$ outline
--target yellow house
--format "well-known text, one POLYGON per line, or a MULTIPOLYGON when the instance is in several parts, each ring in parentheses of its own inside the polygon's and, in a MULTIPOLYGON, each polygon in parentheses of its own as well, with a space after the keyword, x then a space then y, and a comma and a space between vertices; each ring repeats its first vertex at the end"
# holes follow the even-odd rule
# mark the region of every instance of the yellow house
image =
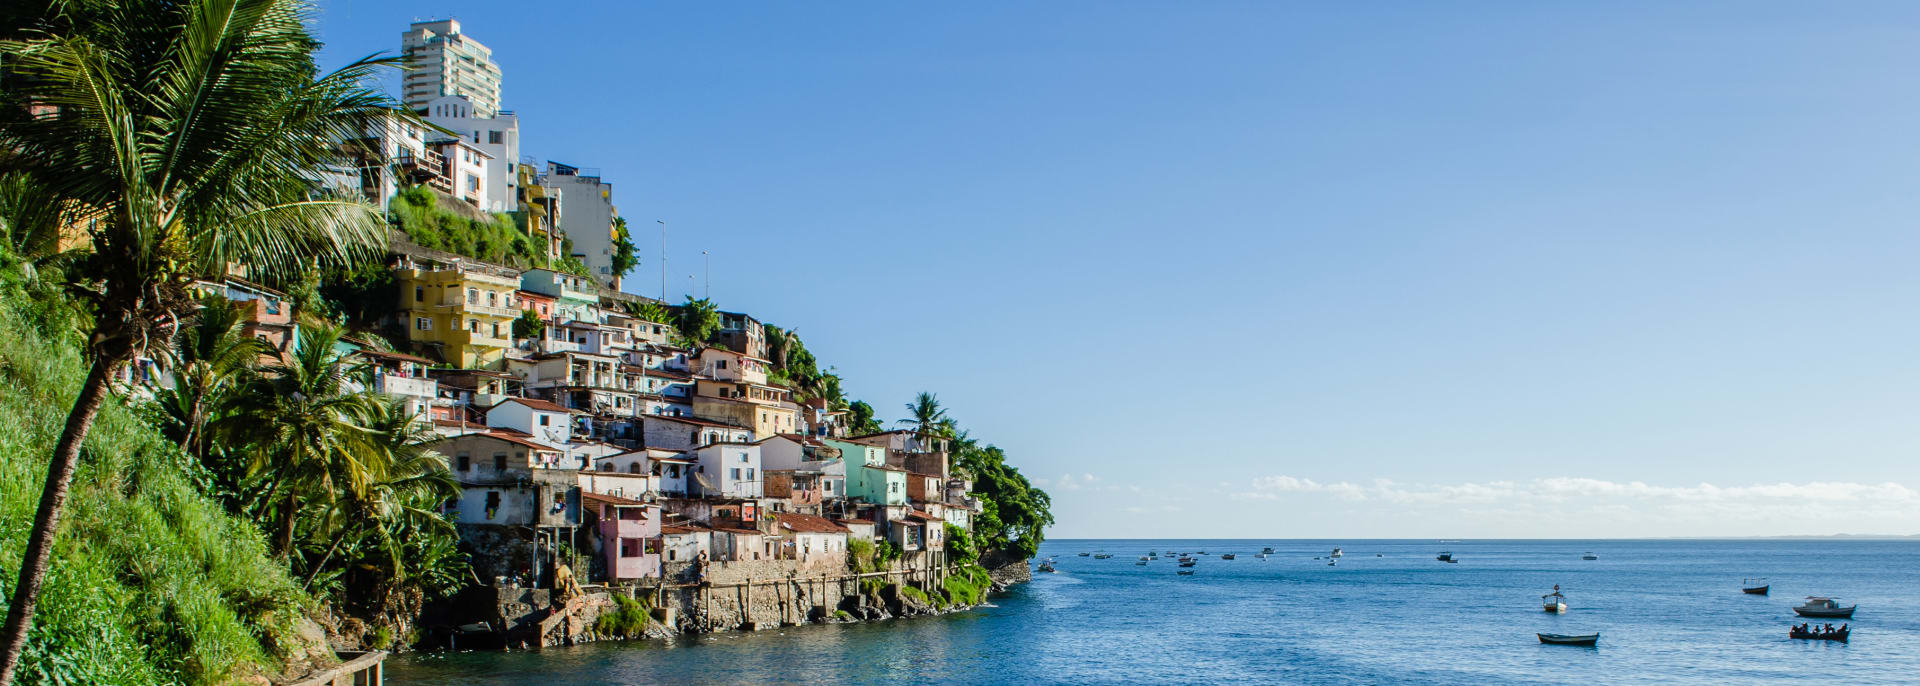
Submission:
POLYGON ((791 391, 779 386, 701 378, 696 380, 696 388, 692 403, 695 417, 754 429, 756 440, 780 434, 801 433, 799 407, 791 401, 791 391))
POLYGON ((459 258, 444 260, 410 258, 394 273, 401 289, 399 309, 410 339, 417 347, 436 352, 442 361, 468 369, 500 370, 504 365, 505 352, 512 344, 512 321, 521 314, 515 296, 520 284, 520 272, 505 267, 459 258))

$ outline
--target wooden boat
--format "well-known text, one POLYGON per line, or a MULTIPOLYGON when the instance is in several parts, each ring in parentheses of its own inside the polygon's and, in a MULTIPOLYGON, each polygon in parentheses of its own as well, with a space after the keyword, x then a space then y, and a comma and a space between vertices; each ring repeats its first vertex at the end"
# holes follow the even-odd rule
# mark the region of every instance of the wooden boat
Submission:
POLYGON ((1044 573, 1055 573, 1056 570, 1050 562, 1042 562, 1038 567, 1036 571, 1044 573))
POLYGON ((1844 626, 1840 629, 1830 632, 1810 630, 1803 630, 1798 626, 1790 628, 1789 634, 1791 639, 1810 640, 1821 640, 1841 642, 1848 642, 1851 628, 1844 626))
POLYGON ((1178 562, 1185 563, 1195 562, 1198 559, 1191 556, 1182 556, 1177 559, 1178 562))
POLYGON ((1110 559, 1114 555, 1102 553, 1093 555, 1093 559, 1110 559))
POLYGON ((1587 552, 1582 556, 1582 560, 1589 561, 1594 561, 1598 559, 1597 555, 1591 552, 1587 552))
POLYGON ((1565 602, 1565 597, 1560 591, 1558 585, 1555 585, 1553 592, 1542 596, 1542 605, 1545 612, 1558 614, 1565 613, 1567 609, 1565 602))
POLYGON ((1223 554, 1219 557, 1223 560, 1232 560, 1236 559, 1236 555, 1229 553, 1227 554, 1223 554))
POLYGON ((1149 562, 1144 558, 1135 562, 1136 566, 1146 566, 1149 562))
POLYGON ((1086 557, 1091 555, 1091 553, 1089 552, 1081 552, 1077 555, 1081 557, 1086 557))
POLYGON ((1742 584, 1742 593, 1761 595, 1768 595, 1770 590, 1770 584, 1766 578, 1744 578, 1742 584))
POLYGON ((1572 635, 1537 633, 1538 640, 1543 644, 1585 646, 1595 646, 1599 638, 1599 633, 1580 635, 1572 635))
POLYGON ((1178 570, 1177 573, 1179 575, 1186 576, 1190 576, 1194 574, 1194 571, 1190 570, 1178 570))
POLYGON ((1815 597, 1809 596, 1805 604, 1793 608, 1795 612, 1801 616, 1817 618, 1851 618, 1858 605, 1841 607, 1831 597, 1815 597))

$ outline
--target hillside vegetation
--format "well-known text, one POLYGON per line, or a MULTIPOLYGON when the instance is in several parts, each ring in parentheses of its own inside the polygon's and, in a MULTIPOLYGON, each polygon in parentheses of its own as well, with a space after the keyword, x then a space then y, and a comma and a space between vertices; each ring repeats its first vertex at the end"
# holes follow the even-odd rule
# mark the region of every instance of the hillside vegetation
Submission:
MULTIPOLYGON (((293 642, 292 623, 307 602, 283 566, 269 557, 266 540, 254 524, 232 516, 193 482, 201 469, 117 399, 104 408, 86 442, 20 674, 24 684, 220 683, 248 673, 275 673, 293 642)), ((26 276, 27 272, 0 249, 0 332, 0 417, 0 523, 0 585, 11 586, 45 479, 46 461, 86 371, 75 332, 82 328, 65 295, 26 276)))

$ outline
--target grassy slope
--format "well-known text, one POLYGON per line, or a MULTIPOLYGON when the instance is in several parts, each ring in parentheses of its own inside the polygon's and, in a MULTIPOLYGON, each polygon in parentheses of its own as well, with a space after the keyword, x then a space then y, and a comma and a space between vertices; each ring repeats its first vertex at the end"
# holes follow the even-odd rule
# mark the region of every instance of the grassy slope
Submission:
MULTIPOLYGON (((127 408, 111 401, 103 410, 85 445, 23 669, 23 683, 220 683, 248 673, 271 673, 280 662, 271 646, 287 644, 288 619, 298 614, 301 595, 283 568, 268 556, 264 538, 252 524, 235 518, 191 484, 184 456, 127 408)), ((0 276, 0 439, 0 603, 9 598, 43 484, 46 462, 84 373, 71 314, 58 307, 56 293, 32 292, 4 273, 0 276)))

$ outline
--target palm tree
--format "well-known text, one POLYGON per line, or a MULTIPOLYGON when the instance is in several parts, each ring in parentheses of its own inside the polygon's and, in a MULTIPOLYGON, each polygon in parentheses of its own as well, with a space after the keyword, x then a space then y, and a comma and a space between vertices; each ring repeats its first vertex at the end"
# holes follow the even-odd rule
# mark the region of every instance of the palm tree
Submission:
POLYGON ((452 537, 455 527, 437 512, 438 505, 459 494, 459 488, 443 458, 428 447, 442 439, 418 416, 408 411, 404 401, 388 400, 360 428, 373 437, 371 446, 383 453, 384 473, 375 476, 364 491, 342 493, 321 510, 311 534, 329 544, 321 559, 309 567, 308 586, 322 573, 342 544, 372 536, 380 551, 385 552, 388 588, 409 576, 401 541, 393 535, 397 529, 452 537))
POLYGON ((246 443, 250 446, 249 479, 269 483, 262 514, 270 510, 275 520, 274 550, 284 557, 293 551, 295 525, 303 508, 310 503, 330 504, 341 499, 367 499, 372 485, 390 472, 395 456, 367 426, 385 411, 381 397, 353 388, 370 386, 367 364, 351 359, 335 348, 345 330, 329 324, 311 323, 302 326, 296 353, 284 364, 270 366, 248 399, 246 443))
POLYGON ((705 344, 719 324, 720 319, 717 307, 708 299, 696 299, 686 295, 686 302, 680 306, 679 315, 676 325, 687 347, 697 347, 705 344))
POLYGON ((952 424, 945 409, 941 407, 936 394, 922 391, 918 394, 913 402, 906 404, 911 416, 897 421, 898 424, 912 427, 924 445, 930 446, 933 439, 943 438, 950 434, 952 424))
POLYGON ((173 375, 172 386, 154 388, 155 406, 161 414, 166 432, 188 454, 205 462, 210 434, 230 411, 257 366, 260 355, 268 349, 261 341, 245 335, 241 308, 223 298, 212 297, 205 299, 193 323, 179 332, 166 356, 173 375))
POLYGON ((239 267, 258 280, 283 280, 303 270, 347 268, 381 255, 387 230, 376 209, 352 199, 310 199, 310 181, 342 141, 359 136, 384 117, 416 118, 365 84, 392 59, 362 59, 330 74, 318 75, 311 54, 317 44, 306 31, 310 6, 298 0, 76 0, 59 4, 33 32, 8 32, 17 39, 0 41, 9 87, 0 90, 0 172, 25 174, 73 206, 88 208, 98 218, 85 227, 92 245, 75 291, 90 304, 93 318, 85 342, 90 368, 56 445, 0 642, 0 686, 10 683, 29 628, 78 453, 118 369, 146 347, 169 339, 168 330, 192 304, 187 290, 193 278, 239 267))

